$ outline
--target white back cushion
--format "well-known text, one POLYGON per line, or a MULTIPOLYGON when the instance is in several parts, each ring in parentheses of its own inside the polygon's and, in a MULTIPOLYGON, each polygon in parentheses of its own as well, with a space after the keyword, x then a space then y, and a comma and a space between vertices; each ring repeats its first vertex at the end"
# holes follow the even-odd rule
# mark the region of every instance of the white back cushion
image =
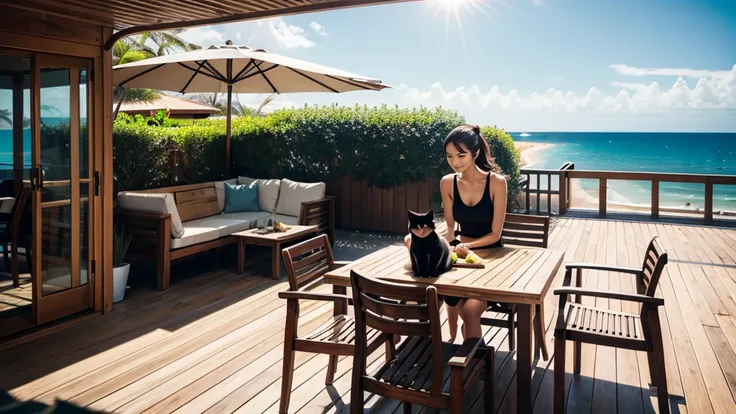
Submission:
POLYGON ((256 179, 248 177, 238 176, 238 184, 243 184, 248 185, 255 181, 257 182, 258 192, 258 205, 260 210, 272 213, 275 211, 280 194, 281 180, 275 179, 256 179))
POLYGON ((326 184, 322 182, 312 183, 305 183, 293 181, 285 178, 281 180, 281 188, 277 206, 276 207, 275 213, 291 216, 299 216, 302 202, 317 200, 324 198, 326 188, 326 184))
POLYGON ((120 207, 126 209, 159 213, 171 215, 171 235, 175 238, 181 238, 184 234, 184 229, 178 212, 173 194, 169 193, 139 193, 127 191, 118 193, 117 201, 120 207))

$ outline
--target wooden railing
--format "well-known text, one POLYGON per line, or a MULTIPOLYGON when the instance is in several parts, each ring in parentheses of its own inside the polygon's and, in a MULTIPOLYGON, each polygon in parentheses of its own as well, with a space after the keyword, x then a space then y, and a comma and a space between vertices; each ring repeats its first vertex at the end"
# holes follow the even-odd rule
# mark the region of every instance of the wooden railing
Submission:
POLYGON ((559 170, 543 169, 521 169, 522 180, 524 184, 521 191, 525 194, 525 209, 527 214, 531 213, 553 215, 552 200, 552 195, 558 195, 558 213, 563 215, 570 206, 569 190, 569 181, 566 177, 566 172, 575 168, 572 162, 566 162, 559 170), (547 196, 546 210, 542 212, 541 205, 541 200, 543 195, 547 196), (557 176, 557 189, 553 190, 553 176, 557 176), (535 195, 535 204, 536 208, 532 209, 531 194, 535 195), (543 180, 544 176, 547 183, 546 189, 542 189, 543 180))
POLYGON ((573 163, 566 163, 559 170, 545 169, 522 169, 521 174, 529 180, 531 176, 536 176, 536 188, 525 188, 527 213, 530 207, 530 195, 536 194, 536 212, 540 214, 540 199, 542 195, 547 195, 547 214, 552 211, 552 195, 559 195, 557 208, 561 216, 570 208, 571 193, 573 188, 570 184, 570 179, 589 179, 598 180, 599 184, 598 206, 599 216, 604 218, 607 214, 608 194, 608 180, 645 181, 651 182, 651 218, 659 218, 661 209, 660 200, 660 182, 703 184, 705 189, 703 214, 705 223, 710 225, 713 221, 713 185, 736 185, 736 175, 715 175, 641 172, 581 170, 575 170, 573 163), (557 190, 551 190, 552 176, 558 176, 559 184, 557 190), (541 176, 547 176, 547 189, 540 189, 541 176))

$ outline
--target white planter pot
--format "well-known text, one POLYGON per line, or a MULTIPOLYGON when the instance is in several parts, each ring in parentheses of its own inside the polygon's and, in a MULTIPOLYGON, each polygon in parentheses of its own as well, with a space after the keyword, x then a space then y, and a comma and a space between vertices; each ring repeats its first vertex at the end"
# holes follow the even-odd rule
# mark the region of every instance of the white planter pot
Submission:
POLYGON ((129 274, 130 264, 125 264, 118 267, 113 267, 113 303, 121 302, 124 298, 129 274))

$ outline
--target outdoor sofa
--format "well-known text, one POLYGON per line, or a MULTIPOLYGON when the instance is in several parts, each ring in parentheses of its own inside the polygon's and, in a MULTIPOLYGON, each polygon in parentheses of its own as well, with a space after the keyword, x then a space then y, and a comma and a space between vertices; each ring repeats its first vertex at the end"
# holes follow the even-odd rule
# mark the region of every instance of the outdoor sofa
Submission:
MULTIPOLYGON (((118 205, 115 214, 127 230, 132 230, 133 236, 127 258, 155 259, 157 269, 157 288, 165 291, 170 285, 170 265, 173 260, 233 243, 238 241, 233 233, 263 226, 268 217, 289 225, 319 225, 319 232, 328 234, 330 242, 334 244, 334 197, 325 196, 326 184, 322 182, 314 183, 297 182, 287 179, 255 179, 243 176, 229 180, 137 191, 124 191, 117 194, 118 205), (243 184, 252 188, 251 183, 257 188, 257 207, 246 211, 228 212, 226 206, 227 201, 225 184, 243 184)), ((233 194, 230 186, 227 194, 233 194)))

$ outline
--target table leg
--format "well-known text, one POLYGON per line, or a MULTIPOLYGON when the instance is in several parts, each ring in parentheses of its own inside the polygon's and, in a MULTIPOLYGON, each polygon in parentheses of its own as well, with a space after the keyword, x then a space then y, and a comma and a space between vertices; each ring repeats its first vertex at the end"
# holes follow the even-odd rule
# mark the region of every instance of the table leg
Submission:
POLYGON ((237 270, 238 275, 242 275, 244 273, 245 257, 245 243, 243 239, 239 237, 238 244, 237 270))
POLYGON ((532 351, 533 333, 534 305, 524 304, 519 304, 517 307, 517 320, 518 324, 517 333, 517 413, 531 413, 533 404, 531 386, 532 374, 532 351))
POLYGON ((272 279, 276 280, 280 280, 280 272, 281 250, 281 244, 277 241, 273 249, 272 266, 272 279))

